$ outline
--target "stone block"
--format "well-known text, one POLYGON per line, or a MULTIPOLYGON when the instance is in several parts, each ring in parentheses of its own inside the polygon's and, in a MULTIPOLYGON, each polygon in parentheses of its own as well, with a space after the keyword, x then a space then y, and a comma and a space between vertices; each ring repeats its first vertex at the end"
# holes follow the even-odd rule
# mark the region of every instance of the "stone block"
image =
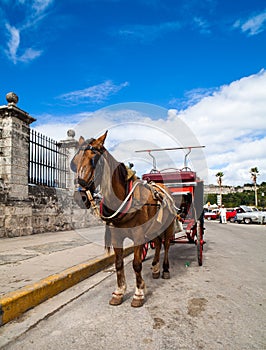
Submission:
POLYGON ((0 217, 0 229, 3 228, 5 228, 5 218, 4 217, 0 217))
POLYGON ((6 237, 5 227, 4 229, 4 227, 0 227, 0 238, 2 238, 6 237))
POLYGON ((5 213, 5 207, 6 206, 2 205, 0 207, 0 217, 4 217, 5 213))

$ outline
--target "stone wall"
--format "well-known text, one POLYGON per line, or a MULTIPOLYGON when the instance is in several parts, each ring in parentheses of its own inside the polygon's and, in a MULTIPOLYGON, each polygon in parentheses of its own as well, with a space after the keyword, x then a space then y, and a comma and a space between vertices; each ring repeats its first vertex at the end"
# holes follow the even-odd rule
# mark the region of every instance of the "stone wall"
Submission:
POLYGON ((31 218, 32 209, 30 205, 31 204, 21 200, 16 202, 12 201, 8 201, 4 207, 2 213, 4 214, 3 221, 4 226, 2 228, 2 237, 15 237, 20 236, 29 235, 33 233, 31 218))
POLYGON ((29 199, 31 204, 32 212, 31 214, 32 220, 33 233, 40 233, 50 231, 56 231, 67 230, 86 227, 101 223, 96 217, 94 217, 89 210, 79 208, 74 201, 72 191, 71 192, 67 190, 42 186, 29 186, 29 199))
POLYGON ((8 198, 8 194, 0 190, 0 238, 7 237, 15 237, 48 232, 52 232, 69 230, 88 227, 101 224, 102 222, 92 214, 90 210, 79 208, 73 199, 73 192, 65 189, 58 189, 42 186, 33 186, 29 185, 29 195, 27 200, 16 200, 8 198))
MULTIPOLYGON (((17 107, 18 98, 13 92, 6 95, 8 105, 0 106, 0 238, 7 237, 15 237, 51 231, 67 230, 87 227, 96 224, 100 224, 99 219, 95 218, 89 210, 79 208, 73 199, 74 187, 74 175, 69 168, 67 171, 67 187, 64 189, 42 186, 28 185, 29 134, 29 125, 36 120, 29 115, 29 114, 17 107)), ((67 139, 60 142, 60 146, 66 148, 69 159, 68 164, 76 150, 77 142, 74 138, 75 134, 72 130, 68 135, 67 139)))

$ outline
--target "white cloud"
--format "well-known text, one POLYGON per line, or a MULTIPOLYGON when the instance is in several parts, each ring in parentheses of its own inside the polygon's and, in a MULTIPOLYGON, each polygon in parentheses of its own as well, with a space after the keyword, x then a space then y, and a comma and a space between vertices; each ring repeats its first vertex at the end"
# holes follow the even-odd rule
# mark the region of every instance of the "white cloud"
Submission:
POLYGON ((209 166, 212 170, 210 178, 210 182, 215 182, 214 175, 215 170, 224 171, 224 182, 228 184, 240 184, 250 181, 249 168, 257 166, 261 171, 260 181, 266 181, 266 160, 264 151, 266 148, 266 124, 265 120, 266 110, 266 72, 263 70, 257 74, 247 77, 234 82, 227 86, 223 86, 220 90, 209 97, 206 97, 196 105, 180 113, 179 116, 184 120, 197 136, 201 143, 206 144, 206 154, 209 166))
POLYGON ((34 0, 32 6, 32 7, 36 12, 38 14, 43 12, 55 1, 53 0, 34 0))
POLYGON ((198 29, 199 27, 200 32, 203 34, 210 34, 211 32, 209 24, 207 21, 200 17, 194 17, 193 20, 194 24, 198 29))
POLYGON ((42 54, 42 50, 37 50, 27 45, 29 47, 21 47, 21 36, 27 33, 28 30, 33 30, 38 23, 42 21, 46 14, 46 11, 50 5, 55 1, 53 0, 32 0, 34 1, 17 0, 17 2, 24 11, 25 15, 24 21, 18 24, 10 25, 8 18, 7 19, 8 15, 3 13, 4 22, 6 22, 5 28, 6 26, 8 40, 7 43, 7 48, 5 52, 8 58, 15 64, 19 62, 29 62, 37 58, 42 54))
POLYGON ((6 24, 6 28, 8 32, 9 39, 7 45, 8 49, 6 52, 10 59, 15 63, 17 62, 17 52, 20 42, 20 33, 18 29, 8 24, 6 24))
POLYGON ((19 61, 24 62, 28 62, 33 60, 38 57, 42 54, 42 51, 40 50, 35 50, 31 48, 27 48, 29 49, 26 49, 24 53, 19 57, 18 58, 19 61))
POLYGON ((109 96, 118 93, 120 90, 129 85, 127 81, 123 83, 118 85, 114 84, 112 81, 108 80, 100 84, 92 86, 82 90, 73 91, 59 96, 58 98, 66 102, 71 104, 90 103, 100 103, 107 100, 109 96))
MULTIPOLYGON (((258 73, 233 82, 229 85, 223 86, 210 96, 203 97, 201 101, 186 109, 180 111, 173 109, 168 111, 161 107, 147 104, 123 104, 111 106, 93 113, 83 114, 83 120, 74 126, 77 138, 82 134, 85 138, 96 137, 109 128, 107 146, 119 161, 126 161, 132 160, 140 174, 152 168, 152 160, 147 153, 135 153, 135 150, 157 148, 203 145, 207 147, 202 150, 191 150, 189 166, 195 169, 208 183, 216 183, 215 175, 219 170, 224 172, 224 184, 231 185, 241 185, 251 181, 249 172, 250 168, 256 166, 260 170, 259 183, 266 180, 266 160, 265 156, 266 142, 266 72, 263 70, 258 73), (154 119, 157 107, 157 115, 154 119)), ((184 151, 155 152, 158 169, 168 167, 182 167, 185 153, 184 151)), ((57 125, 44 125, 43 128, 50 137, 54 135, 58 139, 65 139, 67 128, 62 124, 57 125), (53 135, 49 134, 49 129, 53 131, 53 135)), ((76 116, 71 117, 77 120, 76 116)), ((69 126, 73 128, 73 124, 69 126)))
POLYGON ((26 48, 22 54, 20 55, 19 56, 18 51, 20 44, 20 31, 16 28, 7 24, 6 25, 6 29, 8 30, 9 36, 9 40, 8 40, 6 53, 10 60, 15 64, 18 62, 28 62, 32 60, 41 55, 42 51, 38 50, 34 50, 33 48, 26 48))
POLYGON ((46 135, 51 138, 58 141, 61 140, 67 139, 67 132, 69 129, 73 129, 75 126, 75 124, 71 123, 62 123, 64 122, 56 124, 54 123, 49 123, 36 126, 33 126, 34 129, 43 134, 46 135))
POLYGON ((180 99, 174 98, 172 98, 169 102, 169 104, 175 106, 179 106, 179 109, 184 109, 194 105, 202 100, 204 97, 212 95, 216 90, 217 92, 217 88, 196 88, 185 92, 184 97, 180 99))
POLYGON ((234 23, 234 27, 237 28, 239 28, 243 31, 241 32, 245 32, 250 36, 256 35, 265 30, 266 26, 266 10, 261 13, 257 15, 250 18, 246 21, 239 20, 234 23))
POLYGON ((181 27, 181 26, 180 22, 174 21, 172 22, 166 22, 154 25, 141 25, 137 24, 133 25, 127 25, 123 27, 117 32, 115 32, 115 33, 128 39, 129 38, 140 40, 142 42, 151 42, 162 36, 167 33, 172 32, 178 31, 181 27))

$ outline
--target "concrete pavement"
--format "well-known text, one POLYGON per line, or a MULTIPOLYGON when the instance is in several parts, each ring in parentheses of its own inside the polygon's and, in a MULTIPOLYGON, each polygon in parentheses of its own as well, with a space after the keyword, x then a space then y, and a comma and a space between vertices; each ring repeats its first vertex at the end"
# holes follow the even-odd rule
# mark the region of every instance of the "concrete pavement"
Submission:
MULTIPOLYGON (((106 255, 104 248, 104 226, 96 226, 88 228, 61 232, 52 232, 14 238, 0 239, 0 326, 8 322, 17 317, 26 311, 55 295, 114 263, 114 254, 106 255)), ((125 245, 125 255, 132 253, 132 242, 128 240, 125 245)))

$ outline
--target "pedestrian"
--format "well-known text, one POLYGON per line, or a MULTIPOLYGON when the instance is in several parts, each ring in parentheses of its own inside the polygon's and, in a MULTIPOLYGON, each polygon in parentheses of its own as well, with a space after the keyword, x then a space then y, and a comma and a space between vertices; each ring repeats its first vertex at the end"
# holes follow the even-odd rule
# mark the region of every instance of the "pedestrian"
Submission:
POLYGON ((223 204, 222 207, 221 207, 219 212, 220 216, 220 223, 227 223, 226 216, 226 209, 223 204))

